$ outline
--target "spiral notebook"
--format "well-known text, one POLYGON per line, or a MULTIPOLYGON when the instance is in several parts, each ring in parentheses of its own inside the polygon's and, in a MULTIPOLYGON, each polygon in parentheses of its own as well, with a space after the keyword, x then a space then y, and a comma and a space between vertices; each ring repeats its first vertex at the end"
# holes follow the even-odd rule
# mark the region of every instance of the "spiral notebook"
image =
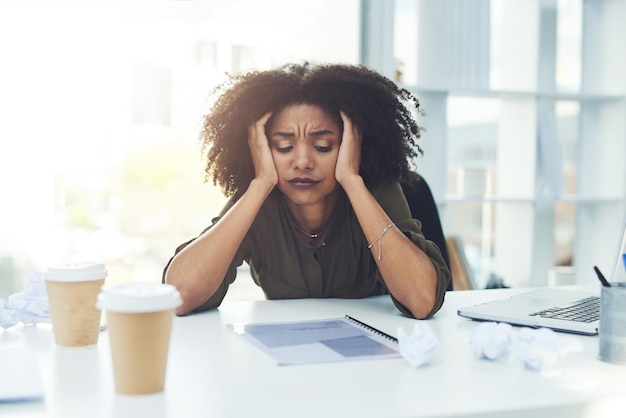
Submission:
POLYGON ((391 358, 400 356, 396 338, 347 315, 345 317, 315 320, 261 323, 233 324, 226 324, 227 328, 239 335, 269 356, 279 365, 300 364, 357 360, 391 358))

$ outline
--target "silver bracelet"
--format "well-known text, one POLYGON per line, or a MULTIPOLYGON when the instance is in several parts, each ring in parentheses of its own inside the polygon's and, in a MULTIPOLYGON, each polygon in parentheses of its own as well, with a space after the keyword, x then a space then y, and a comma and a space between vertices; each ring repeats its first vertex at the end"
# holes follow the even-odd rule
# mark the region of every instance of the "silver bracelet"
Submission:
POLYGON ((382 260, 382 238, 391 228, 394 224, 393 222, 383 228, 382 232, 380 233, 372 243, 368 245, 368 249, 371 249, 376 242, 378 242, 378 260, 382 260))

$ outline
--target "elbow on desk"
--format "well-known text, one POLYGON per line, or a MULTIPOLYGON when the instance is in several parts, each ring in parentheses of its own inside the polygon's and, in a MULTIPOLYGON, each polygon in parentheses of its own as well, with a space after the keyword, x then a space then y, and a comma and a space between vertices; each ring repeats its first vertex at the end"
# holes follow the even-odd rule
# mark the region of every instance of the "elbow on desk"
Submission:
POLYGON ((189 314, 193 310, 189 306, 189 292, 176 278, 171 272, 171 269, 167 269, 163 277, 163 283, 169 284, 173 286, 177 289, 180 294, 182 300, 182 304, 174 311, 177 316, 185 316, 189 314))
POLYGON ((188 303, 189 298, 185 293, 179 289, 179 293, 181 294, 182 303, 177 309, 176 307, 175 314, 178 316, 186 316, 193 312, 194 307, 190 306, 189 301, 188 303))
POLYGON ((412 315, 415 319, 422 320, 428 319, 433 316, 436 311, 434 309, 436 301, 434 297, 433 299, 421 303, 414 307, 408 307, 412 315))
MULTIPOLYGON (((447 289, 447 281, 444 288, 442 283, 429 283, 425 283, 417 289, 414 288, 410 295, 406 299, 406 309, 409 310, 413 317, 420 320, 429 319, 440 309, 443 304, 443 299, 440 294, 441 292, 440 288, 447 289)), ((438 281, 440 280, 439 274, 435 273, 438 281)))
POLYGON ((182 317, 186 316, 190 314, 190 312, 186 310, 182 310, 180 307, 175 310, 175 312, 176 316, 181 317, 182 317))
POLYGON ((428 319, 434 315, 439 308, 435 306, 437 301, 435 296, 425 298, 415 295, 407 300, 402 300, 391 294, 391 298, 398 310, 405 316, 409 318, 420 320, 428 319))
POLYGON ((177 287, 182 299, 182 303, 175 311, 176 316, 186 316, 193 312, 195 308, 192 303, 191 298, 192 293, 187 289, 183 286, 177 285, 174 283, 170 283, 177 287))
POLYGON ((445 295, 445 291, 441 289, 447 289, 447 283, 439 283, 433 286, 426 285, 420 288, 414 288, 412 292, 404 297, 401 303, 404 305, 405 310, 415 319, 422 320, 428 319, 435 315, 443 305, 445 295))
POLYGON ((208 296, 203 296, 206 289, 200 289, 196 286, 187 284, 187 282, 179 283, 175 281, 168 281, 167 276, 164 281, 176 287, 180 294, 183 303, 175 310, 175 314, 180 317, 189 315, 198 312, 210 309, 212 308, 207 304, 208 296))

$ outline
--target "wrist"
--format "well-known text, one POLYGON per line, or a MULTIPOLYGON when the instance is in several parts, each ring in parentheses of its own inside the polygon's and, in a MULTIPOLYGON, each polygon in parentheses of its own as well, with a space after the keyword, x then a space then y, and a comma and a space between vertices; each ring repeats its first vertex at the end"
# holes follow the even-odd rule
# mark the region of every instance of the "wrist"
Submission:
POLYGON ((276 184, 269 180, 260 178, 254 178, 251 182, 249 186, 248 191, 257 192, 266 196, 270 194, 276 184))
POLYGON ((360 187, 364 186, 364 182, 362 177, 358 174, 353 174, 341 178, 337 180, 342 187, 346 192, 356 187, 360 187))

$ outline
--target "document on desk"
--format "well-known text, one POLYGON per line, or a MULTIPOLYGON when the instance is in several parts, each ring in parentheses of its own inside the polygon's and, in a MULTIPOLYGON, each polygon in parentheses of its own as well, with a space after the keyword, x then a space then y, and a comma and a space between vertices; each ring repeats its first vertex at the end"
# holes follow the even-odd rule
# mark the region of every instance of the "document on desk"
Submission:
POLYGON ((38 400, 42 399, 44 395, 44 391, 37 359, 35 352, 30 347, 20 346, 8 346, 0 348, 0 403, 38 400))
POLYGON ((316 320, 262 323, 232 324, 227 324, 227 327, 251 343, 272 358, 278 365, 300 364, 400 357, 397 341, 394 337, 388 335, 353 318, 347 317, 316 320))

